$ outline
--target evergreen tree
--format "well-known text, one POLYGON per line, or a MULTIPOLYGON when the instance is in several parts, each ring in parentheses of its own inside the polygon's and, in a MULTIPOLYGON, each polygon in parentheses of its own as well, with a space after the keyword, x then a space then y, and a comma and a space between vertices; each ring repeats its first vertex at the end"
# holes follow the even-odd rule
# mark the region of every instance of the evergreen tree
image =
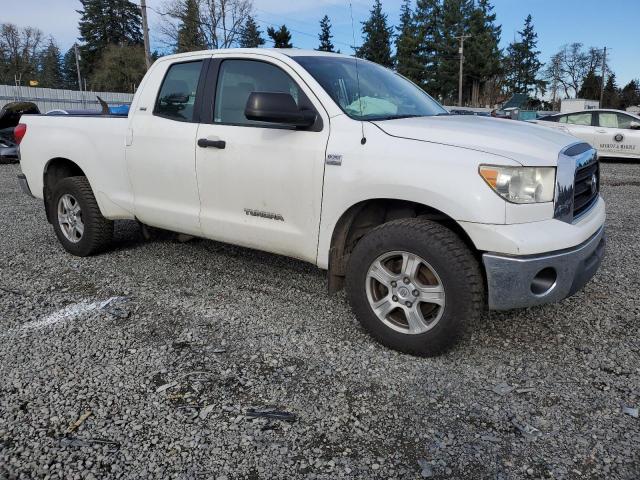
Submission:
POLYGON ((616 84, 615 74, 611 73, 605 85, 603 96, 602 108, 609 108, 616 109, 620 107, 620 92, 616 84))
POLYGON ((98 63, 98 66, 91 78, 91 89, 102 91, 125 92, 134 92, 136 87, 146 72, 146 67, 143 47, 138 45, 115 45, 111 44, 105 49, 103 55, 98 63))
POLYGON ((239 43, 240 48, 257 48, 264 45, 265 41, 263 37, 262 38, 262 33, 254 19, 251 15, 249 15, 243 27, 240 38, 239 43))
POLYGON ((184 0, 180 7, 181 9, 179 17, 181 22, 178 28, 176 53, 202 50, 206 49, 205 40, 200 25, 200 10, 198 0, 184 0))
POLYGON ((282 25, 277 31, 272 27, 268 27, 267 32, 268 36, 274 41, 274 48, 293 48, 291 41, 291 34, 286 25, 282 25))
POLYGON ((63 88, 68 89, 77 90, 79 89, 78 82, 75 53, 73 45, 65 54, 62 61, 62 67, 61 65, 63 80, 63 88))
POLYGON ((139 7, 129 0, 80 0, 83 8, 77 12, 82 16, 79 23, 80 38, 84 43, 81 48, 81 58, 83 73, 90 74, 94 69, 98 60, 109 45, 142 45, 143 41, 141 29, 141 13, 139 7))
POLYGON ((411 7, 411 0, 404 0, 401 8, 400 25, 396 27, 398 34, 396 38, 396 69, 400 74, 417 83, 421 82, 421 66, 419 62, 419 54, 420 40, 418 36, 415 19, 411 7))
POLYGON ((601 77, 595 74, 594 70, 590 70, 584 78, 582 82, 582 86, 578 93, 579 98, 595 100, 599 100, 600 96, 601 84, 601 77))
POLYGON ((368 20, 362 23, 362 30, 364 37, 363 45, 357 49, 356 54, 358 57, 363 58, 387 67, 393 67, 393 61, 391 51, 391 39, 394 28, 388 25, 388 16, 382 10, 382 6, 380 0, 375 0, 374 4, 370 12, 370 16, 368 20))
MULTIPOLYGON (((488 81, 500 74, 501 70, 501 59, 502 53, 499 47, 501 32, 501 26, 495 24, 496 16, 488 0, 479 0, 470 13, 469 26, 469 32, 471 36, 465 44, 465 76, 471 80, 467 86, 472 90, 471 99, 474 104, 479 102, 480 90, 484 88, 488 81)), ((487 99, 491 104, 493 99, 487 99)))
POLYGON ((514 93, 529 93, 535 90, 539 82, 536 77, 542 65, 539 59, 540 52, 536 49, 537 45, 537 33, 535 33, 531 15, 528 15, 525 20, 524 29, 518 33, 521 39, 510 44, 507 50, 507 87, 514 93))
MULTIPOLYGON (((439 94, 443 100, 448 103, 458 99, 460 54, 459 49, 460 42, 458 37, 470 34, 470 20, 473 4, 473 0, 444 0, 442 7, 442 18, 441 31, 436 46, 436 55, 438 59, 437 74, 437 81, 439 85, 439 94)), ((465 57, 471 43, 474 38, 470 38, 465 41, 465 57)), ((463 89, 466 84, 463 78, 463 89)))
POLYGON ((48 45, 41 54, 40 65, 39 86, 49 88, 63 88, 63 77, 61 61, 61 54, 59 48, 50 36, 48 45))
POLYGON ((437 75, 438 69, 438 45, 440 44, 442 35, 442 26, 441 7, 440 0, 418 0, 414 14, 414 22, 416 30, 416 36, 418 40, 417 53, 417 59, 418 69, 415 73, 413 78, 417 80, 419 85, 428 92, 435 97, 440 97, 441 89, 439 84, 437 75))
POLYGON ((631 80, 628 84, 623 87, 620 94, 620 108, 626 109, 627 107, 640 105, 640 84, 638 80, 631 80))
POLYGON ((320 21, 321 32, 318 36, 320 43, 318 49, 319 51, 334 52, 334 46, 331 40, 333 36, 331 32, 331 23, 329 18, 326 14, 320 21))

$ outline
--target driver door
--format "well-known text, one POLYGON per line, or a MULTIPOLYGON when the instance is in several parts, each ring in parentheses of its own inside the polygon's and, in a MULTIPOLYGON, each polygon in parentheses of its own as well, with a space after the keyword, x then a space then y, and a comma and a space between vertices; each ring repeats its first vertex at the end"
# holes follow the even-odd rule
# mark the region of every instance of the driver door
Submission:
POLYGON ((204 235, 213 239, 294 257, 312 262, 316 261, 326 146, 329 134, 329 119, 321 105, 295 72, 285 63, 267 56, 221 54, 214 56, 207 83, 212 105, 197 131, 196 167, 201 203, 200 222, 204 235), (253 91, 290 93, 300 108, 303 103, 317 112, 316 125, 304 130, 283 127, 276 124, 248 120, 243 113, 249 96, 253 91))

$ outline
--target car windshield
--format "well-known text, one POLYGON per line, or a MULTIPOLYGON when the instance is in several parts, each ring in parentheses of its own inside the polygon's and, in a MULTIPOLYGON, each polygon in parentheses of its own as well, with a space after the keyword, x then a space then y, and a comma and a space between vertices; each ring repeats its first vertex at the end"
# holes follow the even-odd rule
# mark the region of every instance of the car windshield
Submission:
POLYGON ((388 120, 400 118, 442 115, 449 114, 442 106, 421 89, 403 77, 390 70, 371 62, 352 58, 325 56, 295 56, 294 59, 314 77, 331 97, 349 117, 358 120, 388 120))

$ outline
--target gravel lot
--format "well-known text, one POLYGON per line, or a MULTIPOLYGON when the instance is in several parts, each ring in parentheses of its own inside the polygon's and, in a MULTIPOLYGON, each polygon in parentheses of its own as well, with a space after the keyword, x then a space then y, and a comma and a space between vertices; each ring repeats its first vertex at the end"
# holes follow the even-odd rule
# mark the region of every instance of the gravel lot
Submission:
POLYGON ((603 194, 608 202, 608 249, 603 268, 585 290, 560 304, 506 313, 488 313, 470 329, 459 347, 438 359, 418 359, 388 350, 373 342, 357 325, 343 295, 328 297, 324 274, 311 265, 277 256, 202 240, 181 244, 169 238, 145 243, 132 222, 118 222, 116 244, 111 252, 84 260, 64 253, 45 218, 41 202, 21 194, 16 183, 17 165, 0 165, 0 478, 200 478, 231 479, 310 478, 327 479, 428 478, 612 478, 637 479, 640 475, 640 419, 622 407, 640 408, 640 218, 640 164, 604 164, 603 194), (246 417, 248 409, 272 406, 297 415, 294 422, 246 417))

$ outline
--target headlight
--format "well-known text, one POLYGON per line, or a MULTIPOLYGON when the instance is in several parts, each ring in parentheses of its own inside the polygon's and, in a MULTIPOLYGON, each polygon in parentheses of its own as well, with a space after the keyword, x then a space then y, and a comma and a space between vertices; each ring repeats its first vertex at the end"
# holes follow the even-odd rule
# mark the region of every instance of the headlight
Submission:
POLYGON ((518 204, 552 202, 554 198, 555 182, 555 167, 515 167, 483 165, 478 169, 481 176, 493 190, 507 201, 518 204))

